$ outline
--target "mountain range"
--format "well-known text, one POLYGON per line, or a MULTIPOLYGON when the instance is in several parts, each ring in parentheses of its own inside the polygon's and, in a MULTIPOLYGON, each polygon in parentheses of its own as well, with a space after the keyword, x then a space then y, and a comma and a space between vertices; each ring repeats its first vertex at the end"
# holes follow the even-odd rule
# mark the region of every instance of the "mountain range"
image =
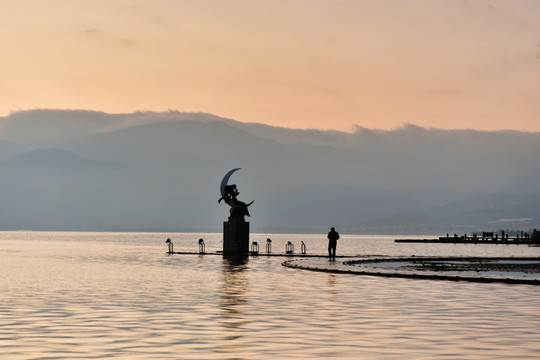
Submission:
POLYGON ((387 131, 358 127, 352 132, 288 129, 253 123, 244 123, 203 113, 162 112, 142 112, 129 114, 109 114, 91 111, 53 110, 34 110, 13 113, 0 119, 0 230, 84 230, 219 231, 228 215, 227 205, 217 203, 221 178, 232 168, 243 168, 230 179, 240 190, 239 200, 255 203, 250 207, 252 232, 324 232, 334 225, 346 233, 433 233, 487 231, 508 228, 527 230, 540 226, 540 133, 509 131, 444 130, 423 128, 411 125, 387 131))

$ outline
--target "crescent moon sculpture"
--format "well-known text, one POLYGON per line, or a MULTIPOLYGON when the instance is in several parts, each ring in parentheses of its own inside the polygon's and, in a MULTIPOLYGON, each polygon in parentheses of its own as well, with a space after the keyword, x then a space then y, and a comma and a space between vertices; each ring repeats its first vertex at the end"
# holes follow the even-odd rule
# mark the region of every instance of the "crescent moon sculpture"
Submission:
POLYGON ((231 170, 224 176, 224 177, 221 182, 220 187, 220 193, 223 198, 225 195, 225 189, 228 184, 228 182, 233 173, 241 169, 242 168, 236 168, 231 170))
POLYGON ((222 200, 231 207, 230 210, 230 218, 235 218, 244 219, 245 216, 250 216, 248 208, 253 202, 253 201, 247 204, 237 199, 237 196, 239 193, 236 185, 228 185, 228 182, 233 173, 241 169, 242 168, 234 168, 227 173, 222 180, 220 186, 220 191, 221 197, 218 201, 219 204, 222 200))

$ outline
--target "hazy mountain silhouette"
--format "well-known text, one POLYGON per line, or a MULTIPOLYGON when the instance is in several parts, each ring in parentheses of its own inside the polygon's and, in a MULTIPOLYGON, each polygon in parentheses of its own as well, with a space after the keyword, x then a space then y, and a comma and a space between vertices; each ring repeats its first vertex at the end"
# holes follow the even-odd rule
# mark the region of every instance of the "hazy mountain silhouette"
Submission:
POLYGON ((57 229, 92 229, 114 224, 114 218, 122 218, 123 209, 137 192, 133 187, 140 181, 153 181, 144 172, 123 164, 102 162, 78 157, 60 149, 39 149, 0 161, 0 193, 3 199, 0 208, 0 217, 4 228, 40 229, 52 230, 57 229))
POLYGON ((525 225, 540 227, 540 205, 533 201, 525 207, 512 206, 516 199, 534 199, 540 192, 540 133, 506 131, 492 132, 426 129, 410 125, 391 131, 371 130, 358 127, 354 133, 280 128, 261 124, 248 124, 207 114, 171 112, 159 113, 147 112, 111 115, 97 112, 77 111, 36 110, 16 113, 0 119, 0 229, 26 229, 219 230, 228 213, 228 207, 217 203, 221 178, 229 170, 236 167, 244 168, 230 179, 239 186, 241 201, 256 200, 250 209, 254 218, 250 219, 253 231, 324 231, 331 224, 357 232, 364 232, 413 231, 421 232, 436 224, 438 231, 470 221, 479 225, 496 218, 532 218, 525 225), (493 197, 505 202, 505 212, 497 215, 482 203, 493 197), (474 204, 482 205, 476 215, 464 210, 474 208, 474 204), (465 201, 462 210, 449 211, 461 201, 465 201))
POLYGON ((427 211, 417 212, 404 212, 388 218, 371 221, 363 221, 355 224, 347 229, 352 232, 369 233, 382 233, 403 234, 414 233, 425 234, 456 233, 461 235, 490 230, 520 230, 529 231, 534 228, 538 228, 538 216, 540 208, 540 194, 526 195, 515 195, 504 193, 475 196, 464 200, 452 202, 446 205, 432 208, 427 211))

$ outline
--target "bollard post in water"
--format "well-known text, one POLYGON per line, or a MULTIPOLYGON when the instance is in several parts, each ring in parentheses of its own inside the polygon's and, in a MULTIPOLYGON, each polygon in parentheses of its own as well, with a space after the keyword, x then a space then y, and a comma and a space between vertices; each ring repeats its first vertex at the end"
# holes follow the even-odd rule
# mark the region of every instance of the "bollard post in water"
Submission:
POLYGON ((172 254, 173 252, 173 244, 171 240, 169 239, 167 239, 166 242, 168 245, 168 254, 172 254))
POLYGON ((199 254, 205 254, 205 244, 203 239, 202 238, 198 240, 199 248, 199 254))
POLYGON ((302 240, 301 243, 301 252, 302 254, 306 254, 307 251, 305 243, 302 240))
POLYGON ((294 246, 289 240, 286 245, 286 254, 293 254, 294 252, 294 246))
POLYGON ((259 253, 259 247, 258 243, 254 241, 253 243, 252 241, 251 248, 251 255, 258 255, 259 253))
POLYGON ((266 249, 266 253, 271 253, 271 246, 272 240, 269 238, 267 238, 266 249))

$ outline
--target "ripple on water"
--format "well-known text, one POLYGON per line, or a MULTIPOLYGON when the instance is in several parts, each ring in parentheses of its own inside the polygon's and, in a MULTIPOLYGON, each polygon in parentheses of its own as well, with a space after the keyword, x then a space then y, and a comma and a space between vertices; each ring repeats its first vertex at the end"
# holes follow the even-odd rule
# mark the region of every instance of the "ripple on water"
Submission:
POLYGON ((22 251, 32 240, 26 242, 2 240, 2 246, 11 255, 0 257, 0 265, 6 275, 0 278, 0 357, 8 359, 64 359, 87 358, 160 359, 267 359, 271 358, 410 359, 534 359, 540 357, 540 315, 540 296, 536 287, 519 285, 462 283, 366 277, 301 271, 280 266, 282 259, 252 258, 244 262, 231 262, 220 257, 164 256, 163 235, 136 235, 138 239, 155 236, 155 246, 140 240, 128 250, 124 249, 127 240, 115 241, 115 233, 102 241, 93 233, 87 242, 82 234, 71 234, 79 243, 41 239, 31 244, 38 254, 22 251))

